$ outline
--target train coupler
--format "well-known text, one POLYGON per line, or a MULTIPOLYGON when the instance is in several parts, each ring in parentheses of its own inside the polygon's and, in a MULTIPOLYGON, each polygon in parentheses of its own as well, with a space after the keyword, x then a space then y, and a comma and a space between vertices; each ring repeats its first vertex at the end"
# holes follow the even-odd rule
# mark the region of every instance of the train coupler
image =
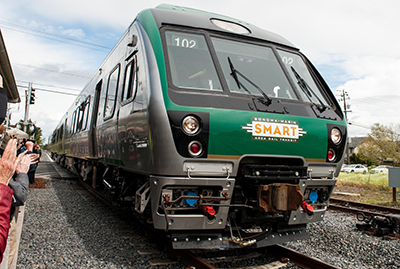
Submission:
POLYGON ((303 195, 298 185, 282 183, 273 183, 275 184, 264 185, 258 186, 258 203, 259 207, 265 211, 273 214, 277 214, 283 211, 297 210, 304 200, 303 195))

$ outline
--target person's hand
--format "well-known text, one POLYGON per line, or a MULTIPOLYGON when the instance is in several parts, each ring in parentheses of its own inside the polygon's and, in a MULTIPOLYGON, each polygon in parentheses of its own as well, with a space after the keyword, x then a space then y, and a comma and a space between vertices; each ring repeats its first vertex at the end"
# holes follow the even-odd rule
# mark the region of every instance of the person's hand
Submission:
POLYGON ((25 154, 20 154, 18 158, 16 158, 16 146, 17 142, 16 139, 10 139, 6 146, 5 150, 4 150, 2 158, 0 160, 0 184, 8 185, 8 184, 14 173, 17 166, 21 161, 25 154))
POLYGON ((37 154, 30 154, 28 155, 24 155, 19 163, 16 168, 16 173, 27 173, 29 170, 30 165, 33 164, 37 163, 37 154))

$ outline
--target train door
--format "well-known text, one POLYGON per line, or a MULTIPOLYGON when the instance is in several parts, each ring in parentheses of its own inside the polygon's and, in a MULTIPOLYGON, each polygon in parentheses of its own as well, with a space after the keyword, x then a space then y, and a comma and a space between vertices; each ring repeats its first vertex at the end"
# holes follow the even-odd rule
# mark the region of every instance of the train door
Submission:
POLYGON ((99 104, 102 85, 102 80, 100 80, 96 86, 95 91, 93 103, 93 107, 92 114, 89 131, 89 141, 90 139, 89 146, 89 155, 95 157, 98 155, 97 149, 96 134, 97 120, 99 112, 99 104))
POLYGON ((139 51, 135 50, 127 59, 127 63, 124 71, 122 74, 122 85, 121 104, 118 115, 118 137, 120 156, 124 166, 132 169, 139 170, 143 170, 143 160, 147 158, 148 154, 148 131, 143 93, 143 85, 140 76, 140 70, 144 69, 140 62, 141 56, 139 51))

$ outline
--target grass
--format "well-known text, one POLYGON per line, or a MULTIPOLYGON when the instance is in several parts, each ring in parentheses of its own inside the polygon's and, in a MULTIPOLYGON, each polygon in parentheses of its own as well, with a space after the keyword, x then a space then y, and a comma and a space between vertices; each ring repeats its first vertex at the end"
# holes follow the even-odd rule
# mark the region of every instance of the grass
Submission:
POLYGON ((342 185, 343 186, 350 186, 354 187, 363 188, 367 190, 392 190, 388 185, 388 174, 372 174, 366 173, 368 174, 352 173, 340 173, 338 180, 338 186, 342 185))
MULTIPOLYGON (((364 203, 381 205, 386 206, 400 207, 398 203, 393 203, 392 188, 388 186, 388 174, 372 174, 344 173, 340 173, 336 186, 334 192, 344 192, 355 193, 361 195, 357 197, 350 196, 352 197, 333 195, 333 197, 341 199, 351 200, 364 203)), ((399 193, 398 191, 397 200, 400 203, 399 193)))

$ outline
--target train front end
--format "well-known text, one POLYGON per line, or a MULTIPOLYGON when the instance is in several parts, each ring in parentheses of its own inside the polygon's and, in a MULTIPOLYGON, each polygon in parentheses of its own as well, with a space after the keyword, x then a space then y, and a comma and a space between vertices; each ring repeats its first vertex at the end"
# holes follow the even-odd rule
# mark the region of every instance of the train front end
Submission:
POLYGON ((149 35, 158 63, 167 123, 163 130, 161 121, 153 132, 153 145, 159 145, 170 137, 173 146, 159 148, 155 167, 167 166, 150 176, 151 208, 154 228, 169 231, 174 248, 216 248, 259 247, 307 238, 306 227, 307 223, 323 220, 343 157, 347 134, 345 121, 337 101, 318 72, 303 54, 290 43, 281 37, 232 19, 202 12, 191 12, 165 7, 152 10, 160 40, 149 35), (163 135, 162 139, 156 137, 157 132, 163 135))

